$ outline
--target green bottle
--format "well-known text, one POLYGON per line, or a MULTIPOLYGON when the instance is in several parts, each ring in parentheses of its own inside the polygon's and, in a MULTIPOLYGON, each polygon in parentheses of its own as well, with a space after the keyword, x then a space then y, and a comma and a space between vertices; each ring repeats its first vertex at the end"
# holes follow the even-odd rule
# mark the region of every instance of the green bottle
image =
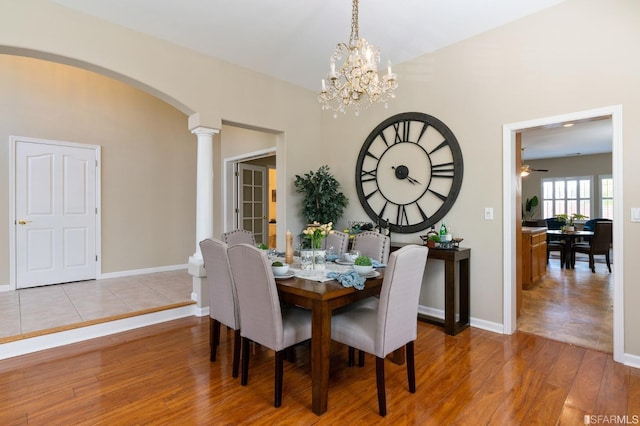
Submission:
POLYGON ((447 229, 445 222, 443 221, 441 224, 440 230, 439 233, 441 243, 446 241, 447 229))

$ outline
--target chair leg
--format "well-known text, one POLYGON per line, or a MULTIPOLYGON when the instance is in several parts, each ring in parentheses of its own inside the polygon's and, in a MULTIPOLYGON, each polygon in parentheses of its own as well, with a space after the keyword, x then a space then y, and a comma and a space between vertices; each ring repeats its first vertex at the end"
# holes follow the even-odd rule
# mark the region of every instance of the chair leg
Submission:
POLYGON ((234 330, 234 343, 233 352, 232 377, 237 378, 239 369, 240 358, 241 340, 240 330, 234 330))
POLYGON ((247 337, 242 337, 242 364, 241 381, 241 385, 245 386, 248 382, 249 356, 249 351, 250 341, 247 337))
POLYGON ((606 263, 610 274, 612 271, 610 263, 610 256, 608 250, 606 254, 605 253, 606 259, 606 263))
POLYGON ((385 360, 384 358, 376 357, 376 377, 378 398, 379 410, 380 416, 386 416, 386 398, 385 383, 384 364, 385 360))
POLYGON ((220 338, 220 329, 221 325, 220 322, 210 317, 209 326, 210 324, 210 361, 212 362, 216 361, 217 347, 218 349, 220 338))
POLYGON ((353 347, 349 346, 348 349, 348 365, 349 367, 353 367, 354 365, 354 356, 355 350, 353 347))
POLYGON ((590 253, 589 256, 589 266, 591 269, 593 274, 594 272, 595 274, 595 263, 594 259, 593 254, 590 253))
POLYGON ((359 349, 358 358, 358 366, 360 367, 364 367, 365 363, 365 355, 364 351, 360 350, 359 349))
POLYGON ((274 407, 280 407, 282 401, 283 379, 283 372, 284 356, 287 349, 280 351, 276 351, 275 356, 275 376, 274 399, 274 407))
POLYGON ((411 393, 415 393, 416 389, 415 378, 415 374, 414 351, 414 341, 411 341, 406 344, 406 355, 407 371, 409 390, 411 393))

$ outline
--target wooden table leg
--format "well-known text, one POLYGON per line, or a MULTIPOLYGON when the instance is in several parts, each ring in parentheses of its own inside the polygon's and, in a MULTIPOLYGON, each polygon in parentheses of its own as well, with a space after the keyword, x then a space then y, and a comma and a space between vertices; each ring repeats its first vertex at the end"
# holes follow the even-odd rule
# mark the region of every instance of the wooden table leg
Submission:
POLYGON ((328 391, 330 368, 331 325, 331 311, 325 302, 315 301, 312 310, 312 331, 311 354, 312 384, 312 409, 315 414, 320 415, 327 411, 328 399, 328 391))
POLYGON ((454 261, 445 261, 445 310, 444 329, 446 334, 455 335, 455 271, 456 266, 454 261))

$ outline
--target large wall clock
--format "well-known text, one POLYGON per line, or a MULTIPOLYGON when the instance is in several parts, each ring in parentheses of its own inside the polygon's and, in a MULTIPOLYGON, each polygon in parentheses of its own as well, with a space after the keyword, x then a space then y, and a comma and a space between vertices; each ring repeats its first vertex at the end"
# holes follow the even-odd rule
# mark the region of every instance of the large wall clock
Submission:
POLYGON ((461 149, 452 131, 440 120, 430 115, 416 112, 408 112, 395 115, 383 121, 367 137, 358 156, 356 168, 356 186, 359 199, 368 216, 376 223, 388 223, 391 231, 401 233, 412 233, 421 231, 440 221, 454 204, 461 187, 463 176, 463 162, 461 149))

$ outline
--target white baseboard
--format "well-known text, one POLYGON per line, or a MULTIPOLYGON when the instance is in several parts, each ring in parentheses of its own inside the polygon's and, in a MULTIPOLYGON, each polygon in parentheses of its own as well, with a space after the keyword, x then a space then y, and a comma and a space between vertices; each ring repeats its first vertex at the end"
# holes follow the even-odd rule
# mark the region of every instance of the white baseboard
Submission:
MULTIPOLYGON (((470 317, 470 326, 473 327, 500 334, 504 334, 504 328, 502 324, 479 319, 470 317)), ((444 310, 418 305, 418 313, 421 314, 444 320, 444 310)), ((456 314, 456 321, 459 320, 459 316, 460 315, 456 314)))
POLYGON ((180 307, 122 319, 64 331, 6 343, 0 345, 0 360, 61 346, 134 329, 195 315, 196 305, 189 305, 180 307))
POLYGON ((147 268, 134 270, 122 271, 101 274, 97 279, 105 279, 126 277, 131 276, 148 274, 160 272, 167 272, 177 270, 187 269, 189 265, 185 264, 179 265, 171 265, 159 267, 147 268))
POLYGON ((623 364, 634 368, 640 369, 640 356, 631 354, 625 353, 623 357, 623 364))

